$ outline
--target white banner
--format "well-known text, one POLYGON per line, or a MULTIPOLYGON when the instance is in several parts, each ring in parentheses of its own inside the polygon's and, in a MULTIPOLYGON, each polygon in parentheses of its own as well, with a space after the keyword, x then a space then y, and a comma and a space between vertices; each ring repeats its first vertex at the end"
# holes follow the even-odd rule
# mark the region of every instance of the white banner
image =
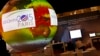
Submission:
POLYGON ((52 25, 58 25, 57 16, 54 10, 53 9, 49 9, 50 17, 51 26, 52 25))
POLYGON ((2 23, 3 31, 5 32, 18 29, 26 28, 31 27, 35 27, 36 26, 35 22, 35 18, 33 8, 31 9, 26 9, 18 10, 6 13, 2 15, 2 23))

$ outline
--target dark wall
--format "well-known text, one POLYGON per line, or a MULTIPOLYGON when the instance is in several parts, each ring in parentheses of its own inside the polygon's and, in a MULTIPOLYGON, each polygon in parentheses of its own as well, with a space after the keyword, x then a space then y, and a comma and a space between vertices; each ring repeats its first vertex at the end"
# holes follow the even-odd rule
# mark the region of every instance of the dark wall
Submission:
POLYGON ((88 38, 89 38, 89 33, 95 32, 96 33, 100 33, 100 11, 97 11, 93 12, 85 13, 83 14, 70 16, 64 17, 58 19, 58 29, 57 33, 54 38, 54 39, 56 42, 59 41, 67 42, 71 40, 70 38, 70 34, 69 31, 72 30, 77 29, 81 29, 82 31, 82 39, 84 40, 88 38))

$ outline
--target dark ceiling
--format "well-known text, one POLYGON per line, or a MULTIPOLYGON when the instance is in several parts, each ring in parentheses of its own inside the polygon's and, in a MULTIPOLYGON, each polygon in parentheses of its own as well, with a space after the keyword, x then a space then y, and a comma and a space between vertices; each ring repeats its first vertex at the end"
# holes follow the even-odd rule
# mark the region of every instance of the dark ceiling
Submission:
MULTIPOLYGON (((47 0, 53 7, 55 9, 56 13, 61 13, 74 10, 79 9, 86 8, 94 6, 99 6, 100 4, 99 0, 47 0)), ((8 0, 0 0, 0 11, 2 8, 8 0)))

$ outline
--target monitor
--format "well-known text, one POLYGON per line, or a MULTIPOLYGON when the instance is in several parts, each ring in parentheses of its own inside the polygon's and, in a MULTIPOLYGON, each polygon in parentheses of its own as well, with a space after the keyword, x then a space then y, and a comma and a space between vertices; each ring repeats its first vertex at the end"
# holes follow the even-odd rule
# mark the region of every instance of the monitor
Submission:
POLYGON ((82 34, 81 29, 78 29, 74 30, 70 30, 70 35, 71 39, 80 38, 82 37, 82 34))
POLYGON ((94 33, 90 33, 89 36, 91 37, 95 37, 97 35, 94 33))

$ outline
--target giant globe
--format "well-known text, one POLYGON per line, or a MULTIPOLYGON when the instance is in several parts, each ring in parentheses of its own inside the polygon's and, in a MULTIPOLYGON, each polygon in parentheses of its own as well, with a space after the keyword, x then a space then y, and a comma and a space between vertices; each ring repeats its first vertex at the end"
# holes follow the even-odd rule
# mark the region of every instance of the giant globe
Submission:
POLYGON ((55 12, 52 6, 45 0, 9 0, 2 9, 0 13, 0 31, 2 35, 4 40, 5 40, 7 44, 11 46, 15 52, 22 52, 33 51, 33 52, 41 49, 49 43, 50 43, 50 42, 53 38, 56 33, 57 29, 57 17, 55 12))

